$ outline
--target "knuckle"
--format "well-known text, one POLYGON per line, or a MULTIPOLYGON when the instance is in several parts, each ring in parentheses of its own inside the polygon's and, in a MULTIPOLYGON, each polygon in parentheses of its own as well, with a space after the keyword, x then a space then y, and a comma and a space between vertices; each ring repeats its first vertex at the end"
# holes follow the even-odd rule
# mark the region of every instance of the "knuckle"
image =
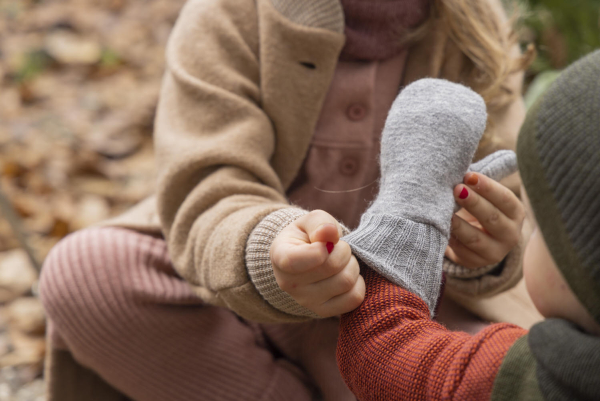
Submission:
POLYGON ((357 285, 353 291, 352 291, 349 304, 350 303, 352 305, 352 309, 354 309, 360 305, 363 302, 364 298, 364 293, 360 287, 359 289, 357 285))
POLYGON ((276 265, 279 270, 286 272, 288 272, 292 270, 292 264, 293 266, 290 256, 285 253, 278 253, 276 252, 274 260, 276 265))
POLYGON ((341 273, 344 269, 345 265, 341 263, 337 260, 332 259, 328 259, 324 266, 325 266, 330 277, 331 276, 341 273))
POLYGON ((462 242, 466 244, 471 246, 476 245, 480 242, 480 236, 477 234, 473 234, 466 236, 464 240, 462 242))
POLYGON ((356 278, 354 274, 350 271, 345 271, 341 273, 340 274, 339 282, 340 288, 343 292, 347 292, 351 290, 355 286, 356 280, 356 278))
POLYGON ((492 211, 488 216, 486 220, 486 222, 490 225, 497 225, 500 221, 500 213, 497 211, 492 211))
POLYGON ((318 209, 312 211, 308 213, 309 218, 319 220, 329 220, 330 215, 326 212, 322 210, 318 209))
POLYGON ((500 199, 500 203, 501 202, 504 204, 509 204, 513 203, 516 197, 514 195, 510 190, 507 190, 502 192, 500 199))

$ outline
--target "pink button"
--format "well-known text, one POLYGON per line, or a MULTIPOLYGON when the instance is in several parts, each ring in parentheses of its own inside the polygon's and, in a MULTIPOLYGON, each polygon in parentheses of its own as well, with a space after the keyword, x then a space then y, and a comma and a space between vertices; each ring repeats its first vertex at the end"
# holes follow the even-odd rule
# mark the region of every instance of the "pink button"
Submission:
POLYGON ((358 121, 363 119, 366 115, 367 112, 366 107, 360 104, 354 104, 350 106, 349 106, 347 110, 347 115, 350 120, 354 121, 358 121))
POLYGON ((340 172, 344 175, 350 176, 356 174, 356 171, 357 173, 359 167, 359 163, 357 159, 352 157, 345 157, 341 162, 339 168, 340 172))

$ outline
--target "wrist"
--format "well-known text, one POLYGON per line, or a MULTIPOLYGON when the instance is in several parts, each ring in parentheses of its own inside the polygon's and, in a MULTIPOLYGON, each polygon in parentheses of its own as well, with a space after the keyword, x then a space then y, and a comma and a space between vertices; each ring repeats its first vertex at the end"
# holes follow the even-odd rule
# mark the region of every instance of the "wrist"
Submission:
POLYGON ((447 237, 438 229, 432 225, 420 223, 400 217, 384 214, 372 214, 368 211, 362 217, 359 227, 354 231, 341 239, 350 245, 354 254, 374 270, 392 282, 416 294, 427 304, 432 316, 439 296, 442 272, 443 253, 448 241, 447 237))
POLYGON ((248 275, 259 293, 270 305, 279 310, 292 315, 319 318, 315 313, 299 304, 286 292, 280 288, 275 277, 271 260, 270 253, 272 243, 282 230, 297 219, 309 213, 299 208, 290 207, 278 210, 266 216, 252 231, 247 241, 245 258, 248 275))

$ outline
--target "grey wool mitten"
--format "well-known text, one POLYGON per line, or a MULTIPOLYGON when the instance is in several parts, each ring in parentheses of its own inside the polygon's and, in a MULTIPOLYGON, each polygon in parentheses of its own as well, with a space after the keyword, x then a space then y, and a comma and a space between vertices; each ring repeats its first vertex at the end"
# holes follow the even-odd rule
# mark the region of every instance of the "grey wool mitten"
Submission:
POLYGON ((422 79, 409 85, 398 95, 389 112, 382 135, 380 160, 381 176, 379 194, 363 215, 358 228, 342 239, 350 245, 355 255, 381 275, 421 297, 427 304, 432 314, 439 295, 444 253, 449 240, 451 220, 456 205, 452 189, 462 181, 466 171, 477 171, 497 179, 515 171, 516 161, 513 151, 498 152, 471 166, 471 162, 486 125, 487 116, 485 103, 477 93, 462 85, 439 79, 422 79))

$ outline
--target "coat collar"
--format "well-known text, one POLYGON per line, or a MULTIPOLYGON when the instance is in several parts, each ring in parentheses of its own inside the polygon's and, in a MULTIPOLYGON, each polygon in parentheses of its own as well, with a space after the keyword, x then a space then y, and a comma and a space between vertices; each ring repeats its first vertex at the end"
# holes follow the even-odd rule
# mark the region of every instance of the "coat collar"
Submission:
POLYGON ((337 33, 344 33, 344 16, 342 6, 339 0, 270 0, 273 6, 278 12, 291 21, 297 24, 309 27, 325 29, 337 33))

